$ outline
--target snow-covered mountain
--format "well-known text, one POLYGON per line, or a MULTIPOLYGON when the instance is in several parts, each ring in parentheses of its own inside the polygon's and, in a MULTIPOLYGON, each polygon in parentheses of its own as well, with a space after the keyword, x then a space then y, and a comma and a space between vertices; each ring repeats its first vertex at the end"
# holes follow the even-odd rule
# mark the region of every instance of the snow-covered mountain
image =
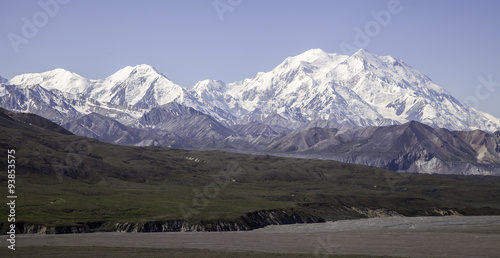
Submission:
MULTIPOLYGON (((123 68, 105 79, 91 80, 74 73, 61 69, 35 74, 25 74, 14 77, 3 85, 12 85, 23 96, 14 107, 5 104, 5 99, 0 99, 3 107, 20 111, 29 111, 37 113, 33 103, 42 102, 37 107, 51 106, 63 114, 74 116, 75 112, 66 112, 53 103, 68 103, 69 107, 64 109, 74 109, 81 116, 94 112, 113 118, 126 125, 134 125, 142 115, 154 108, 173 102, 192 108, 211 116, 226 126, 254 122, 297 129, 307 124, 329 124, 355 127, 400 124, 414 120, 436 127, 441 127, 453 130, 465 130, 480 129, 492 132, 500 129, 500 119, 463 105, 449 93, 434 83, 425 75, 401 61, 389 56, 378 56, 362 49, 350 56, 326 53, 320 49, 313 49, 286 59, 271 71, 259 73, 253 78, 231 83, 213 80, 200 81, 191 89, 184 88, 174 83, 148 64, 123 68), (52 97, 44 100, 28 94, 27 89, 34 89, 37 85, 61 100, 51 102, 52 97)), ((4 97, 6 90, 4 86, 0 91, 0 98, 4 97)), ((61 118, 47 117, 55 122, 61 118)))
MULTIPOLYGON (((210 111, 195 98, 192 91, 175 84, 151 66, 142 64, 132 67, 125 67, 107 78, 98 80, 91 80, 63 69, 57 69, 42 73, 33 73, 16 76, 5 84, 12 85, 20 91, 36 87, 40 87, 63 99, 74 101, 73 109, 77 109, 80 115, 86 115, 94 112, 111 117, 127 125, 131 125, 145 113, 155 107, 174 102, 195 108, 219 118, 218 114, 210 111)), ((30 102, 31 96, 25 96, 19 102, 30 102)), ((16 111, 28 111, 27 108, 16 109, 16 111)), ((47 117, 54 121, 60 120, 53 117, 47 117)), ((37 110, 29 109, 33 113, 37 110)))
POLYGON ((434 83, 425 75, 401 61, 388 56, 377 56, 362 49, 350 56, 327 53, 319 49, 313 49, 296 56, 288 58, 270 72, 258 73, 254 78, 228 84, 218 88, 217 93, 207 94, 212 84, 195 88, 201 98, 225 100, 229 107, 235 109, 240 108, 238 116, 241 122, 249 120, 258 120, 263 121, 266 117, 277 114, 290 121, 289 126, 296 126, 308 121, 325 120, 339 124, 358 126, 401 124, 412 120, 422 122, 435 127, 442 127, 454 130, 468 130, 477 128, 489 131, 494 131, 500 128, 500 120, 489 115, 463 105, 449 93, 434 83))

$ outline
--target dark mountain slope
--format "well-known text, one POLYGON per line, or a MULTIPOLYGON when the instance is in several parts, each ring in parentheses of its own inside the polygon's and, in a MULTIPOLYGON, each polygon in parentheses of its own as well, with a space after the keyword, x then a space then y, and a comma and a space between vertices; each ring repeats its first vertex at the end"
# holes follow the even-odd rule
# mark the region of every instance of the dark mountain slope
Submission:
POLYGON ((289 151, 302 151, 307 150, 316 144, 322 141, 332 138, 337 134, 338 130, 336 129, 327 129, 315 127, 304 131, 294 132, 284 137, 268 147, 267 150, 288 152, 289 151))
POLYGON ((499 142, 497 134, 489 134, 481 131, 465 132, 452 132, 446 129, 438 129, 413 121, 400 125, 381 127, 368 127, 360 129, 348 130, 342 132, 332 131, 328 134, 318 134, 318 130, 323 131, 327 129, 317 129, 291 133, 269 146, 267 150, 271 151, 292 153, 303 156, 308 153, 313 154, 321 154, 323 158, 381 167, 395 171, 429 173, 456 174, 489 174, 500 175, 500 153, 499 142), (318 136, 317 141, 309 141, 309 145, 305 139, 313 138, 318 136))
POLYGON ((144 114, 139 120, 139 127, 152 129, 156 132, 167 133, 172 133, 182 138, 182 145, 188 148, 223 148, 228 147, 223 140, 234 132, 222 124, 212 117, 204 114, 192 108, 184 106, 174 102, 172 102, 160 107, 154 108, 150 111, 144 114))
POLYGON ((4 109, 0 108, 0 125, 15 128, 22 129, 45 134, 49 134, 58 133, 68 135, 73 135, 71 132, 56 124, 46 119, 34 114, 28 113, 16 113, 8 111, 4 109))
MULTIPOLYGON (((128 127, 111 118, 96 113, 92 113, 63 124, 64 127, 78 135, 93 138, 102 141, 123 145, 133 145, 142 141, 140 130, 128 127)), ((151 134, 150 137, 154 135, 151 134)))
POLYGON ((278 126, 273 126, 258 122, 251 122, 246 124, 240 125, 235 125, 230 128, 235 132, 224 140, 235 149, 254 150, 259 150, 290 133, 292 130, 288 129, 278 126))

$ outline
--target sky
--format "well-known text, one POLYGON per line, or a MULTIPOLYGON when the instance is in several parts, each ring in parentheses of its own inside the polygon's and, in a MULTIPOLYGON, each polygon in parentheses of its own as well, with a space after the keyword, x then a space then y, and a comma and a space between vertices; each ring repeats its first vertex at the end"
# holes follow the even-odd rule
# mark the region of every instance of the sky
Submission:
POLYGON ((331 53, 351 54, 354 49, 364 48, 376 55, 390 55, 421 71, 459 100, 500 118, 500 1, 493 1, 360 0, 272 0, 178 0, 174 1, 154 0, 131 1, 93 0, 0 0, 0 77, 11 78, 22 73, 34 73, 63 68, 90 79, 102 79, 127 66, 150 64, 177 84, 189 88, 201 80, 210 79, 232 82, 254 77, 259 72, 270 71, 287 57, 297 55, 310 49, 319 48, 331 53))

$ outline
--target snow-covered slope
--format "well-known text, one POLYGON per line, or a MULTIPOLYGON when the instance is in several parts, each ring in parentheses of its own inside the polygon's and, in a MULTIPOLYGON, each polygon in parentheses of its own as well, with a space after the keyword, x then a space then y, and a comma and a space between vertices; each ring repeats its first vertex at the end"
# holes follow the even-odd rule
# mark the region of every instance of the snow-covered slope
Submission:
POLYGON ((27 87, 12 85, 0 85, 0 101, 1 107, 16 112, 20 112, 33 113, 49 119, 57 123, 61 124, 65 118, 79 115, 80 114, 74 107, 77 103, 44 88, 38 85, 27 87))
POLYGON ((62 69, 57 69, 42 73, 33 73, 18 75, 11 79, 8 83, 24 88, 36 85, 40 85, 47 90, 58 90, 64 92, 78 94, 84 93, 90 83, 89 80, 75 73, 62 69))
POLYGON ((338 84, 352 89, 364 101, 375 108, 383 117, 403 123, 412 120, 422 122, 432 126, 460 130, 478 128, 485 130, 493 131, 499 128, 499 120, 485 114, 469 108, 463 105, 449 93, 431 81, 428 77, 404 63, 389 56, 376 56, 364 50, 360 50, 336 67, 333 74, 335 75, 334 81, 338 84))
MULTIPOLYGON (((227 84, 219 80, 204 80, 198 82, 193 88, 191 92, 197 99, 204 109, 198 109, 205 113, 210 115, 227 124, 233 124, 236 120, 236 116, 242 115, 241 114, 242 109, 239 106, 236 99, 232 98, 233 97, 226 93, 227 89, 227 84)), ((186 103, 189 107, 190 105, 186 103)))

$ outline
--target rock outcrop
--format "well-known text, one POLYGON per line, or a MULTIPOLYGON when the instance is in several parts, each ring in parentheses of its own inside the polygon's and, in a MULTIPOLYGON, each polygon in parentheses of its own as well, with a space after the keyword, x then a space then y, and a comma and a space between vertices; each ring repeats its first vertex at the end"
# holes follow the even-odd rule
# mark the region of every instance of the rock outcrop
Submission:
POLYGON ((325 222, 324 218, 320 218, 313 216, 307 216, 305 219, 294 211, 276 210, 263 210, 248 213, 237 221, 201 221, 200 223, 192 224, 186 221, 178 220, 156 221, 132 223, 116 223, 114 226, 114 231, 121 232, 180 232, 203 231, 232 231, 251 230, 271 225, 279 225, 301 223, 312 223, 325 222))

